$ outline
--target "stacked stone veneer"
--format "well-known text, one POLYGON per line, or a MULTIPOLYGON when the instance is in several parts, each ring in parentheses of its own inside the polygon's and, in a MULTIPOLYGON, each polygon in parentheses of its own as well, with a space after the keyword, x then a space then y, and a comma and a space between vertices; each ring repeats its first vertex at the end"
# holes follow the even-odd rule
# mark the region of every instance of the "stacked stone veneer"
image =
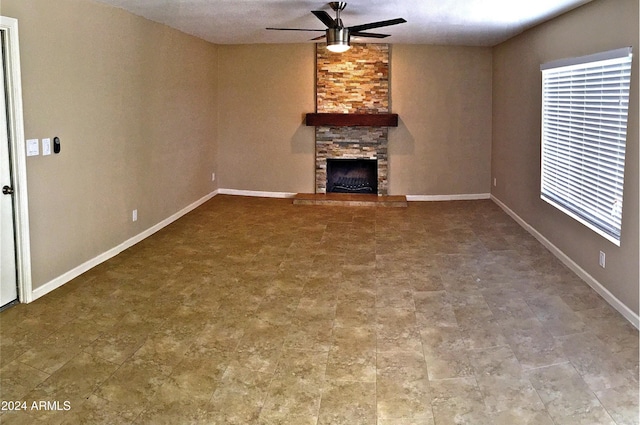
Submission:
MULTIPOLYGON (((324 45, 318 44, 316 52, 316 109, 318 113, 389 113, 389 47, 385 44, 353 44, 350 50, 342 54, 329 52, 324 45)), ((378 169, 378 195, 388 194, 388 127, 336 127, 318 126, 316 130, 316 193, 326 193, 326 180, 327 158, 338 159, 377 159, 378 169)))

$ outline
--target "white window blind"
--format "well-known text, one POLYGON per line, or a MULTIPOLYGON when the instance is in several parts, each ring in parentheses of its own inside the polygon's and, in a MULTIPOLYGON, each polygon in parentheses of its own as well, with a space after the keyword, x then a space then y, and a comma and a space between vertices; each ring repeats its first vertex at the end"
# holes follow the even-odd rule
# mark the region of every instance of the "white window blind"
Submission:
POLYGON ((541 164, 541 198, 620 246, 627 120, 632 56, 630 47, 588 56, 552 62, 542 65, 542 141, 541 164))

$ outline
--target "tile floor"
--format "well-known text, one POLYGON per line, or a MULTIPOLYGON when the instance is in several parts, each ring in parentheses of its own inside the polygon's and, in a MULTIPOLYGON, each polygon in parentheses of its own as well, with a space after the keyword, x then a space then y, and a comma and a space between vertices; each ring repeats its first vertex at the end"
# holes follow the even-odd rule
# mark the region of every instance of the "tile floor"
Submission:
POLYGON ((1 400, 26 402, 27 411, 1 411, 1 424, 376 424, 380 425, 435 424, 638 424, 638 331, 490 201, 410 204, 408 208, 371 208, 291 205, 291 201, 220 196, 141 243, 29 305, 19 305, 1 313, 1 400))

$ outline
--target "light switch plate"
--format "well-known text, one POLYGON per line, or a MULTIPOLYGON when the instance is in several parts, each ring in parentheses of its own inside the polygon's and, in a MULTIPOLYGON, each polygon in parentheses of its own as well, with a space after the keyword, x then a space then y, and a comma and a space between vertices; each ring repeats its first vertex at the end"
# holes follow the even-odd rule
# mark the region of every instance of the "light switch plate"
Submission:
POLYGON ((46 139, 42 139, 42 156, 51 155, 51 139, 49 138, 44 138, 46 139))
POLYGON ((26 139, 27 156, 35 156, 39 155, 39 139, 28 139, 27 141, 26 139))

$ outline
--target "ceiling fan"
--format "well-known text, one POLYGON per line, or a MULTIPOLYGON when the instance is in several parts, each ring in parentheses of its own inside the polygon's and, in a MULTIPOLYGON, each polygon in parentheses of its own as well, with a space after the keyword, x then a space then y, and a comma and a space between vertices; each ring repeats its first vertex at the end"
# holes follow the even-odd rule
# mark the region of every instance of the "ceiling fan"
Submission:
POLYGON ((329 5, 336 13, 336 18, 334 19, 325 11, 311 11, 323 24, 327 25, 327 29, 321 29, 277 28, 265 28, 269 30, 311 31, 325 31, 324 35, 317 37, 311 40, 319 40, 326 37, 327 41, 327 47, 330 51, 337 52, 344 52, 350 48, 350 36, 377 38, 384 38, 390 35, 384 34, 362 32, 371 29, 405 23, 406 19, 400 18, 347 27, 344 26, 340 16, 341 11, 347 6, 347 2, 330 2, 329 5))

